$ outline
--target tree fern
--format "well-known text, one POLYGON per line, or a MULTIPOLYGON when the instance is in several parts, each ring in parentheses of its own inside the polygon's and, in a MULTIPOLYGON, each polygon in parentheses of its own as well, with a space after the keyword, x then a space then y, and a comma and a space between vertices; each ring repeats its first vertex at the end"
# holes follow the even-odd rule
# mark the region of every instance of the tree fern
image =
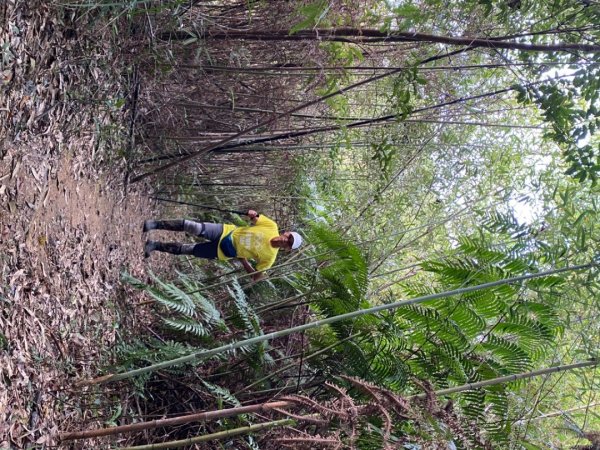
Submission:
MULTIPOLYGON (((359 331, 363 337, 347 341, 336 348, 336 353, 330 357, 329 361, 335 361, 333 367, 339 372, 356 376, 372 381, 376 381, 399 390, 408 381, 410 370, 399 356, 406 348, 406 343, 401 334, 403 330, 394 323, 393 315, 385 314, 377 317, 365 316, 357 320, 339 322, 329 326, 337 339, 344 339, 359 331)), ((368 262, 360 249, 331 229, 323 226, 315 226, 311 231, 311 240, 318 245, 321 256, 317 257, 319 269, 318 276, 321 284, 313 304, 317 312, 326 317, 336 316, 371 306, 366 297, 368 290, 368 262)), ((320 340, 314 339, 313 345, 319 344, 320 340)), ((314 337, 322 336, 321 332, 314 337)))
POLYGON ((398 309, 396 313, 397 320, 401 320, 405 327, 410 328, 409 332, 413 340, 419 345, 425 345, 428 341, 428 336, 435 335, 440 339, 453 343, 455 347, 463 349, 467 347, 469 343, 468 337, 461 328, 459 324, 441 314, 437 310, 421 305, 412 305, 398 309))
POLYGON ((362 252, 357 246, 343 238, 336 232, 327 227, 317 225, 311 229, 311 239, 319 245, 321 249, 325 250, 326 254, 318 258, 321 267, 319 273, 322 278, 329 282, 330 288, 339 298, 347 301, 356 306, 364 299, 368 286, 368 264, 362 252))
POLYGON ((484 342, 480 343, 474 350, 475 352, 486 356, 488 361, 496 361, 502 369, 498 374, 501 375, 524 372, 530 369, 532 363, 530 355, 522 348, 517 344, 499 336, 491 332, 486 338, 484 342))
POLYGON ((448 314, 449 319, 455 323, 460 324, 460 328, 463 333, 468 336, 475 336, 486 329, 486 323, 485 318, 464 302, 458 302, 455 306, 448 314))
POLYGON ((369 361, 367 377, 388 387, 393 390, 397 391, 404 387, 410 377, 410 369, 402 359, 398 357, 403 346, 401 345, 391 345, 384 349, 380 347, 367 357, 369 361))

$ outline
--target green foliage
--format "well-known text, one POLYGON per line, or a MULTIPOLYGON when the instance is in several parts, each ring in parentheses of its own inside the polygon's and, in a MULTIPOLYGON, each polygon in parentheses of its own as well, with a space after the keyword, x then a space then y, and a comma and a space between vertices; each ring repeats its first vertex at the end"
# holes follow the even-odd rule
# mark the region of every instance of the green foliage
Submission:
MULTIPOLYGON (((413 355, 405 357, 413 375, 434 381, 440 388, 530 371, 536 362, 548 355, 554 341, 562 329, 559 314, 558 292, 565 286, 565 277, 551 276, 518 285, 499 287, 403 308, 394 313, 397 324, 403 331, 413 355)), ((460 237, 453 256, 424 262, 421 267, 431 276, 424 281, 413 281, 405 284, 402 289, 410 296, 418 296, 433 292, 450 290, 539 271, 541 262, 549 258, 546 249, 540 245, 528 226, 520 224, 510 214, 491 212, 481 222, 482 227, 477 234, 466 237, 460 237)), ((461 411, 481 425, 497 443, 503 444, 510 434, 509 409, 509 388, 505 385, 485 388, 460 394, 461 411)))
MULTIPOLYGON (((243 331, 243 339, 247 339, 264 334, 260 324, 260 320, 254 310, 249 304, 245 293, 237 280, 233 280, 227 289, 233 302, 234 309, 230 319, 232 324, 243 331)), ((247 359, 252 367, 256 369, 260 369, 264 366, 270 366, 273 362, 272 358, 269 354, 270 347, 266 341, 246 347, 241 347, 240 351, 249 356, 247 359)))
POLYGON ((301 30, 312 28, 322 25, 325 18, 329 10, 329 4, 327 0, 317 0, 317 1, 304 5, 300 5, 297 10, 298 15, 302 17, 302 20, 291 27, 289 33, 294 34, 301 30))
POLYGON ((238 281, 232 281, 231 286, 227 286, 227 290, 234 301, 234 312, 231 318, 231 322, 237 327, 245 331, 250 338, 262 334, 259 319, 248 303, 246 295, 238 281))
POLYGON ((352 307, 357 307, 363 299, 366 293, 368 285, 368 265, 360 249, 355 245, 345 239, 337 232, 332 229, 322 225, 317 225, 311 228, 311 239, 314 239, 327 254, 319 258, 322 263, 320 275, 329 282, 332 289, 339 298, 352 307))
MULTIPOLYGON (((130 370, 156 363, 174 359, 187 355, 197 349, 188 344, 171 340, 160 340, 155 338, 143 339, 135 339, 130 342, 121 342, 115 347, 116 358, 119 363, 114 366, 107 369, 110 371, 123 371, 130 370)), ((151 372, 134 378, 133 382, 139 394, 144 396, 145 384, 152 376, 151 372)), ((164 369, 172 374, 180 374, 188 369, 186 365, 164 369)))
MULTIPOLYGON (((334 72, 324 74, 324 81, 316 91, 321 96, 325 96, 341 89, 350 83, 352 79, 350 72, 344 67, 356 65, 363 61, 364 57, 359 47, 352 44, 341 42, 332 41, 320 43, 319 47, 326 52, 330 65, 339 66, 339 69, 334 72)), ((326 99, 325 103, 331 108, 332 113, 339 117, 347 116, 352 110, 346 95, 337 95, 326 99)))
MULTIPOLYGON (((319 282, 324 286, 316 289, 318 293, 314 305, 320 314, 326 317, 330 317, 358 310, 369 306, 365 299, 368 286, 368 267, 367 262, 358 247, 349 242, 332 229, 323 225, 316 225, 311 228, 310 235, 310 240, 325 251, 318 257, 319 273, 319 282)), ((365 376, 369 366, 370 359, 360 341, 347 341, 340 346, 342 356, 339 361, 352 367, 350 373, 365 376)), ((342 321, 331 325, 331 329, 335 335, 336 339, 340 340, 348 337, 364 327, 368 327, 373 323, 373 319, 366 318, 354 321, 342 321)), ((322 341, 321 346, 329 345, 322 341)), ((317 341, 312 342, 319 345, 317 341)))
POLYGON ((384 180, 388 181, 391 174, 393 160, 396 155, 398 148, 391 143, 386 136, 383 141, 379 143, 372 143, 371 147, 373 154, 372 159, 378 163, 384 180))
POLYGON ((418 75, 417 67, 413 67, 402 71, 392 80, 391 88, 388 92, 387 99, 393 110, 397 114, 398 120, 405 120, 414 108, 413 104, 415 99, 419 97, 419 86, 426 83, 426 80, 418 75))
MULTIPOLYGON (((343 321, 330 325, 330 332, 313 333, 310 338, 314 347, 325 347, 337 340, 342 340, 356 334, 357 336, 338 345, 334 354, 329 361, 329 370, 359 377, 399 390, 407 382, 410 372, 405 363, 397 356, 405 347, 405 342, 397 333, 396 326, 388 313, 377 317, 366 316, 350 321, 343 321)), ((315 289, 318 293, 313 304, 319 313, 327 318, 373 306, 366 300, 368 285, 368 264, 361 251, 352 243, 343 238, 340 234, 325 226, 318 225, 311 228, 311 241, 327 252, 318 257, 320 288, 315 289)))
POLYGON ((559 79, 547 82, 538 86, 516 86, 518 94, 517 99, 524 104, 535 103, 541 110, 546 121, 551 125, 551 130, 545 134, 562 148, 564 158, 569 166, 565 173, 576 178, 580 183, 589 180, 594 187, 600 173, 600 143, 593 144, 589 142, 600 127, 600 110, 597 105, 600 94, 600 63, 594 63, 585 66, 574 72, 572 79, 559 79))
POLYGON ((227 389, 223 387, 213 384, 205 380, 202 380, 202 383, 205 387, 218 401, 218 409, 222 409, 225 404, 229 407, 240 407, 241 405, 240 401, 227 389))
POLYGON ((122 280, 135 287, 149 293, 157 302, 165 308, 166 312, 174 315, 174 317, 163 316, 162 321, 168 328, 185 334, 189 334, 201 338, 208 338, 214 329, 227 330, 226 326, 214 304, 199 292, 200 285, 182 273, 178 273, 182 288, 173 283, 168 283, 161 280, 151 272, 155 285, 149 285, 124 272, 122 276, 122 280))
MULTIPOLYGON (((331 65, 348 66, 356 65, 364 61, 364 55, 357 46, 342 42, 331 41, 329 42, 322 42, 319 47, 326 51, 331 65)), ((342 78, 347 81, 348 79, 348 73, 344 70, 342 73, 342 78)), ((334 75, 340 78, 340 73, 334 75)))
POLYGON ((384 16, 383 23, 380 27, 380 31, 391 33, 394 31, 404 31, 412 29, 417 26, 421 25, 431 18, 431 14, 420 5, 407 1, 398 6, 396 2, 389 2, 386 4, 389 8, 390 15, 384 16))

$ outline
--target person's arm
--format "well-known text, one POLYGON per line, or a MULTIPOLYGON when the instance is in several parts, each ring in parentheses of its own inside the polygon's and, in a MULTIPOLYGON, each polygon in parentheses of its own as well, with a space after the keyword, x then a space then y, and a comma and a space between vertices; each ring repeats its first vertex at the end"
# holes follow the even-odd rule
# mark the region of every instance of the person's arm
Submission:
POLYGON ((244 258, 239 258, 243 266, 247 273, 252 274, 253 274, 252 277, 254 281, 258 281, 262 280, 266 278, 266 274, 264 272, 260 272, 256 271, 252 265, 244 258))
POLYGON ((255 225, 259 215, 255 210, 248 210, 247 215, 250 219, 252 224, 255 225))

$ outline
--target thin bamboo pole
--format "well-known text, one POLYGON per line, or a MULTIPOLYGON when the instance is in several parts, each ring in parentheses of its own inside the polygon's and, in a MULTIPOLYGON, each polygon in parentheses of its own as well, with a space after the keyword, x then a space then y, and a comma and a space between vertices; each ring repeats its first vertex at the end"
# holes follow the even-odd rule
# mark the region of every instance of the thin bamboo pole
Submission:
POLYGON ((291 419, 282 419, 274 421, 268 422, 232 429, 182 440, 171 441, 162 443, 120 448, 123 450, 153 450, 178 448, 212 440, 223 439, 241 435, 260 431, 271 428, 292 425, 297 421, 291 419))
POLYGON ((597 403, 593 403, 581 406, 553 412, 544 414, 526 419, 522 419, 515 422, 516 425, 537 420, 564 415, 564 414, 578 411, 587 410, 595 407, 600 406, 600 402, 595 402, 597 403))
MULTIPOLYGON (((496 378, 479 382, 466 384, 436 391, 435 392, 436 396, 441 396, 464 391, 477 389, 482 387, 505 383, 525 379, 548 374, 580 368, 597 366, 599 361, 595 360, 587 361, 566 365, 547 368, 526 373, 506 376, 496 378)), ((407 399, 424 398, 428 395, 425 393, 409 396, 407 399)))
POLYGON ((286 409, 294 404, 288 401, 278 401, 276 402, 264 403, 213 411, 209 411, 191 414, 165 419, 142 422, 132 424, 92 430, 59 433, 58 438, 61 441, 66 441, 99 437, 114 435, 123 433, 134 432, 161 427, 171 426, 184 424, 192 422, 204 422, 217 419, 235 416, 242 414, 248 414, 260 412, 268 412, 277 409, 286 409))
POLYGON ((595 266, 595 261, 587 264, 573 266, 520 276, 453 290, 377 306, 370 308, 339 315, 278 331, 221 346, 213 349, 200 351, 178 358, 122 373, 116 374, 110 374, 89 380, 82 380, 76 384, 82 386, 100 384, 128 379, 140 375, 176 365, 200 361, 222 353, 229 352, 238 348, 252 345, 303 331, 346 320, 354 319, 358 317, 377 313, 381 311, 391 310, 410 305, 422 303, 431 300, 460 295, 476 291, 524 281, 528 280, 572 271, 585 270, 595 266))
MULTIPOLYGON (((221 153, 250 144, 258 144, 286 139, 292 139, 346 129, 358 129, 367 127, 378 126, 397 120, 399 114, 389 114, 384 116, 353 122, 343 125, 331 125, 270 135, 245 141, 232 142, 243 135, 255 130, 256 126, 224 139, 200 150, 182 155, 178 159, 131 179, 132 183, 163 171, 181 163, 209 152, 217 151, 221 153)), ((478 100, 489 97, 496 96, 514 91, 516 87, 511 87, 472 96, 459 98, 445 102, 416 109, 411 112, 411 116, 415 114, 451 106, 461 103, 478 100)), ((261 122, 260 125, 269 125, 278 117, 285 117, 296 111, 303 109, 304 105, 287 111, 267 122, 261 122)), ((190 141, 200 141, 204 136, 187 136, 181 138, 190 141)), ((548 79, 526 84, 527 87, 532 87, 548 81, 548 79)), ((554 79, 573 77, 569 74, 554 79)))
MULTIPOLYGON (((276 76, 280 76, 286 72, 306 72, 312 75, 316 72, 335 71, 333 72, 346 71, 388 71, 394 69, 410 69, 413 67, 408 65, 399 67, 387 66, 283 66, 279 65, 271 66, 253 66, 245 67, 193 64, 165 64, 163 66, 175 69, 201 69, 208 72, 212 71, 235 72, 239 73, 268 72, 275 72, 276 76)), ((540 61, 536 62, 516 63, 518 62, 506 63, 474 64, 466 65, 446 65, 420 68, 419 71, 448 71, 471 70, 478 70, 484 68, 522 67, 557 66, 566 66, 573 63, 565 62, 540 61)), ((578 62, 578 64, 586 65, 591 64, 584 62, 578 62)))
MULTIPOLYGON (((323 29, 303 30, 292 34, 288 30, 276 31, 258 31, 254 30, 242 31, 227 31, 205 35, 203 39, 236 39, 270 41, 298 41, 305 40, 328 41, 340 41, 347 42, 349 37, 356 42, 364 44, 379 42, 390 44, 396 42, 414 42, 437 43, 458 46, 464 46, 468 49, 477 48, 504 49, 538 52, 570 52, 574 51, 596 53, 600 52, 600 45, 594 44, 582 44, 566 42, 547 44, 533 44, 521 42, 509 42, 503 39, 511 39, 515 36, 506 36, 486 38, 482 37, 456 37, 410 32, 397 31, 390 33, 375 29, 365 29, 340 28, 336 29, 323 29)), ((168 39, 178 38, 189 39, 190 35, 186 30, 165 34, 168 39)))

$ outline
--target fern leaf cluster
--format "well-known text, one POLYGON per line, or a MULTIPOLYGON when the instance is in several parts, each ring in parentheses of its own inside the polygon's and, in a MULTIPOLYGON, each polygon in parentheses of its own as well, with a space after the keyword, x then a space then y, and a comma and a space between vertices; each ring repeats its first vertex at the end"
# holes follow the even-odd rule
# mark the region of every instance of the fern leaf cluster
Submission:
MULTIPOLYGON (((329 368, 335 372, 353 375, 400 392, 414 378, 430 380, 437 389, 528 371, 550 349, 552 341, 561 330, 555 303, 557 293, 564 282, 563 278, 555 276, 513 285, 505 285, 406 307, 374 317, 340 323, 329 328, 334 339, 315 334, 313 344, 318 346, 360 332, 360 337, 343 343, 328 360, 329 368)), ((471 236, 461 237, 452 256, 426 261, 421 265, 424 276, 401 285, 400 290, 376 301, 398 301, 397 295, 410 298, 477 285, 540 271, 551 256, 534 238, 531 228, 520 224, 510 214, 490 213, 480 230, 471 236)), ((315 303, 317 313, 327 317, 343 314, 369 305, 373 301, 366 298, 368 281, 367 260, 352 244, 330 230, 316 226, 312 239, 322 249, 328 250, 327 256, 319 258, 319 277, 324 288, 315 303)), ((495 386, 467 392, 459 397, 460 409, 500 444, 509 433, 507 388, 495 386)))
MULTIPOLYGON (((534 364, 548 352, 555 337, 561 331, 555 304, 556 292, 565 281, 560 277, 547 277, 516 285, 507 285, 400 309, 395 314, 397 325, 403 329, 415 356, 406 356, 413 375, 434 381, 440 387, 468 383, 531 370, 534 364)), ((494 239, 481 230, 476 235, 460 238, 454 255, 443 259, 428 261, 422 265, 427 277, 422 281, 404 285, 403 289, 409 296, 430 290, 451 290, 539 271, 548 257, 535 242, 528 227, 521 225, 508 214, 491 213, 484 223, 484 229, 494 230, 494 239)), ((461 395, 462 410, 486 429, 496 442, 501 442, 509 434, 507 390, 503 385, 471 391, 461 395)))
POLYGON ((122 273, 122 280, 135 287, 146 291, 157 303, 163 307, 162 320, 165 326, 172 330, 200 338, 206 338, 215 329, 226 330, 227 328, 218 310, 213 303, 200 293, 200 285, 181 272, 176 282, 165 282, 155 275, 150 273, 154 284, 147 284, 126 273, 122 273))
MULTIPOLYGON (((249 303, 246 294, 237 280, 233 280, 227 288, 228 293, 233 301, 233 313, 231 316, 231 321, 234 326, 243 331, 243 338, 246 339, 262 335, 264 334, 261 326, 259 317, 249 303)), ((272 357, 268 354, 269 347, 268 343, 263 342, 246 347, 242 347, 238 350, 245 354, 250 355, 247 359, 250 365, 258 369, 263 365, 272 366, 272 357)))

